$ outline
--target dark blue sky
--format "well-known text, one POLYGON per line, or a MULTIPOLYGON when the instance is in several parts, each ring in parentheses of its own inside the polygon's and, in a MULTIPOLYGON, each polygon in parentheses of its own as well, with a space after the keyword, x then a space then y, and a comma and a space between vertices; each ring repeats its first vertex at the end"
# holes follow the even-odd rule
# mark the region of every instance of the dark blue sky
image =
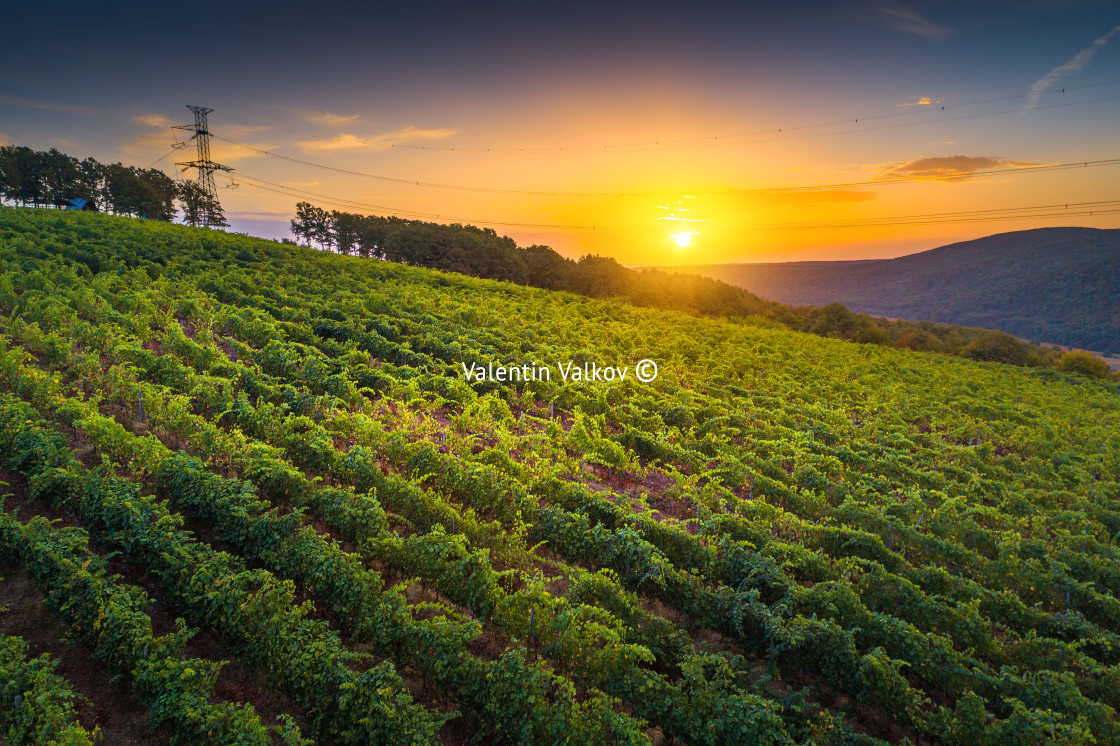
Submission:
MULTIPOLYGON (((384 4, 372 3, 49 3, 8 0, 0 27, 0 139, 147 166, 166 152, 172 137, 167 125, 187 121, 186 103, 214 107, 213 129, 241 142, 322 162, 431 181, 559 190, 621 188, 628 178, 735 189, 804 178, 821 182, 891 167, 924 157, 969 156, 1038 163, 1118 151, 1115 103, 1086 104, 1049 112, 892 134, 826 138, 783 153, 782 169, 767 161, 769 153, 696 152, 691 159, 653 154, 640 160, 585 159, 573 167, 541 162, 481 160, 387 149, 384 143, 546 147, 713 135, 882 114, 924 99, 949 103, 1022 95, 1120 25, 1120 5, 1114 2, 972 2, 728 3, 384 4), (363 138, 367 147, 321 149, 312 140, 335 137, 363 138)), ((477 217, 496 216, 547 223, 572 221, 587 210, 466 201, 452 194, 401 193, 276 164, 241 148, 216 146, 216 153, 247 173, 385 204, 477 217)), ((1045 87, 1050 98, 1061 87, 1120 81, 1119 33, 1045 87)), ((291 200, 249 199, 242 189, 228 203, 242 224, 276 234, 291 200)), ((576 250, 585 244, 552 236, 550 242, 576 250)), ((1116 96, 1120 88, 1105 86, 1091 96, 1116 96)))

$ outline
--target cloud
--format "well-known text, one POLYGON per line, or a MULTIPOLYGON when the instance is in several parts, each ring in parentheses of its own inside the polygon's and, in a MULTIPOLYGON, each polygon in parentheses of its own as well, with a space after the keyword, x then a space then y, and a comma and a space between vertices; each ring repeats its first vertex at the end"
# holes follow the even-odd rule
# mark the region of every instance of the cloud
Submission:
POLYGON ((4 94, 0 94, 0 106, 11 106, 86 115, 94 114, 94 109, 90 107, 38 100, 4 94))
POLYGON ((309 114, 306 119, 311 122, 331 126, 336 126, 359 119, 359 115, 351 115, 347 116, 337 115, 325 111, 309 114))
MULTIPOLYGON (((178 161, 189 161, 196 158, 195 144, 191 141, 184 149, 169 153, 173 140, 169 134, 153 129, 130 138, 121 145, 117 152, 125 161, 136 165, 145 166, 158 158, 164 157, 164 165, 172 164, 178 161)), ((264 157, 263 153, 219 140, 211 140, 211 156, 214 161, 229 166, 241 160, 264 157)), ((253 147, 265 151, 274 148, 276 143, 255 143, 250 140, 245 141, 253 147)))
POLYGON ((1120 25, 1118 25, 1097 39, 1089 46, 1081 51, 1066 63, 1051 70, 1031 86, 1026 105, 1024 107, 1024 111, 1035 108, 1042 93, 1066 77, 1082 70, 1088 65, 1095 53, 1120 31, 1120 25))
POLYGON ((1041 164, 1029 162, 1010 161, 1000 156, 975 156, 956 155, 950 156, 921 158, 893 166, 880 172, 885 179, 899 178, 960 179, 994 167, 1009 168, 1016 168, 1036 166, 1041 164))
POLYGON ((321 182, 317 181, 285 181, 284 184, 288 186, 292 186, 296 187, 301 186, 315 186, 320 185, 321 182))
MULTIPOLYGON (((239 161, 264 157, 265 153, 259 152, 271 150, 277 146, 272 143, 247 143, 258 150, 252 150, 232 144, 211 140, 211 156, 214 161, 227 165, 232 165, 239 161)), ((189 157, 185 160, 193 160, 195 156, 188 146, 189 157)))
POLYGON ((900 108, 921 107, 937 105, 942 103, 941 99, 934 100, 927 96, 918 98, 916 101, 896 104, 896 107, 900 108))
POLYGON ((898 31, 915 35, 930 40, 943 40, 952 34, 954 30, 926 19, 913 10, 899 6, 886 6, 881 10, 887 15, 889 24, 898 31))
POLYGON ((14 143, 11 138, 2 132, 0 132, 0 145, 9 145, 14 143))
POLYGON ((350 149, 382 149, 419 140, 436 140, 453 136, 459 132, 454 129, 422 129, 411 126, 407 126, 394 131, 385 133, 368 138, 361 138, 352 134, 341 134, 335 138, 319 140, 310 140, 299 142, 298 146, 305 152, 350 149))
POLYGON ((132 122, 138 124, 153 128, 162 128, 172 126, 171 120, 160 114, 146 114, 132 117, 132 122))
POLYGON ((270 127, 259 125, 246 125, 237 124, 233 125, 222 125, 219 131, 215 133, 215 128, 212 124, 210 127, 211 132, 230 138, 240 138, 270 130, 270 127))

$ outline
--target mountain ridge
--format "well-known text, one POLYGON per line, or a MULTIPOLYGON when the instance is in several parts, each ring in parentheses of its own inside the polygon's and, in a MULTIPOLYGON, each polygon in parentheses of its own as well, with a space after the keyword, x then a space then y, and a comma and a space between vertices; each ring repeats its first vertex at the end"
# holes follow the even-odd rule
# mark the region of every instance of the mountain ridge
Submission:
POLYGON ((675 271, 697 273, 737 285, 765 298, 787 304, 819 306, 839 301, 854 311, 888 317, 1000 329, 1026 339, 1105 352, 1120 352, 1120 229, 1061 227, 1007 232, 959 242, 891 259, 766 263, 734 263, 677 267, 675 271))

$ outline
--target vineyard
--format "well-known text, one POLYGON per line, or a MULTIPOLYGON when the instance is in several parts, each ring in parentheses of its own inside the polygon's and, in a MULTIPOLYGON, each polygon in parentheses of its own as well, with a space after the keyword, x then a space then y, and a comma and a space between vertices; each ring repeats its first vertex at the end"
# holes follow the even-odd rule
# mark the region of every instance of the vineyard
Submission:
POLYGON ((0 738, 8 743, 365 744, 1115 744, 1120 735, 1120 386, 1099 379, 829 339, 755 322, 704 318, 156 222, 86 213, 0 208, 0 550, 0 738), (632 366, 648 357, 660 367, 655 381, 465 380, 464 367, 563 363, 632 366), (43 619, 59 632, 53 639, 35 631, 43 619), (126 728, 110 710, 135 713, 126 728))

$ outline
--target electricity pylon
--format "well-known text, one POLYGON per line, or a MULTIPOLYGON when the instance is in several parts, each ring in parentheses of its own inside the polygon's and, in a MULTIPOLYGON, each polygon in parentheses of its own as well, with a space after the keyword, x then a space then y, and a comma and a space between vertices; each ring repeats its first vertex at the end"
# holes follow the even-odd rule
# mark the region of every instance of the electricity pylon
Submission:
MULTIPOLYGON (((214 110, 205 107, 188 105, 187 108, 193 112, 195 120, 193 125, 183 125, 174 128, 192 132, 192 138, 197 142, 197 158, 193 161, 177 163, 184 171, 191 168, 195 168, 198 174, 197 179, 199 186, 212 205, 219 205, 213 173, 216 171, 224 171, 232 174, 233 168, 213 162, 210 156, 210 134, 208 128, 207 115, 214 110)), ((204 211, 204 223, 208 228, 211 224, 211 216, 209 211, 204 211)))

